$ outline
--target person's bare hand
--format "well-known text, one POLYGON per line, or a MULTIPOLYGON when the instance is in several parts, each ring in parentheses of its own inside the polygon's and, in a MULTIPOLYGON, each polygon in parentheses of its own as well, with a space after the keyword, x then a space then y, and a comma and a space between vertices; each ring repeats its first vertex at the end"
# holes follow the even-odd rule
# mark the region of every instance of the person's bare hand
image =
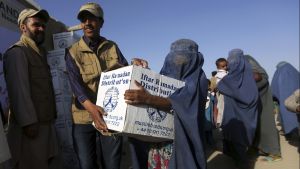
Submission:
POLYGON ((98 106, 94 104, 89 100, 85 100, 87 101, 83 102, 83 105, 87 111, 91 113, 92 118, 95 124, 95 127, 99 130, 104 130, 102 131, 106 132, 108 131, 107 126, 103 118, 103 116, 107 115, 107 114, 102 107, 98 106))
POLYGON ((131 61, 131 63, 132 65, 141 66, 144 68, 148 68, 148 62, 145 60, 138 58, 133 58, 131 61))
POLYGON ((300 113, 300 105, 298 105, 296 109, 296 112, 299 113, 300 113))
POLYGON ((262 75, 259 73, 255 72, 254 71, 253 76, 256 82, 258 82, 262 80, 262 75))
POLYGON ((151 98, 152 95, 147 92, 143 87, 141 84, 136 81, 135 82, 135 83, 138 89, 130 89, 125 91, 124 98, 126 103, 134 105, 139 104, 147 104, 151 98))

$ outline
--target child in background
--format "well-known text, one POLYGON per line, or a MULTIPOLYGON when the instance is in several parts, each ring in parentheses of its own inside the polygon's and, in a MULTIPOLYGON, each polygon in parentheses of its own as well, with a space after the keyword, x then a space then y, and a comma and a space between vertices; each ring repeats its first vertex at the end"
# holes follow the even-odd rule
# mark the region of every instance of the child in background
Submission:
POLYGON ((217 72, 218 73, 214 76, 217 78, 217 82, 215 83, 218 83, 223 77, 227 75, 228 71, 227 73, 227 60, 224 58, 220 58, 216 60, 217 72))
MULTIPOLYGON (((223 118, 224 104, 224 97, 221 93, 220 94, 216 88, 216 93, 214 115, 215 126, 219 128, 221 126, 223 118)), ((224 58, 220 58, 216 60, 217 72, 217 73, 215 76, 217 80, 216 81, 216 86, 220 80, 228 74, 227 67, 227 60, 224 58)))

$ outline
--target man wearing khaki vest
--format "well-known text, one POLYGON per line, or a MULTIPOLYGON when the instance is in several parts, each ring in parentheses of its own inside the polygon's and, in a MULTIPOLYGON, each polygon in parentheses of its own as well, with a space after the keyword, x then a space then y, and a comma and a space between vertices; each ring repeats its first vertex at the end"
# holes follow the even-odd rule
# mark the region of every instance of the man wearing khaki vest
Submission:
POLYGON ((111 137, 102 135, 92 126, 92 122, 95 122, 95 127, 99 130, 107 131, 107 127, 103 119, 105 113, 103 109, 95 104, 96 102, 98 86, 101 72, 113 69, 117 67, 128 65, 126 60, 115 43, 99 35, 103 24, 103 10, 97 3, 87 3, 80 8, 77 18, 80 20, 84 35, 79 41, 71 46, 67 55, 66 56, 66 63, 69 74, 70 81, 74 96, 72 107, 72 111, 74 124, 74 145, 80 161, 81 169, 98 169, 96 148, 98 143, 101 150, 101 163, 103 169, 118 169, 120 165, 122 142, 121 137, 111 137))
POLYGON ((43 10, 24 9, 19 15, 18 20, 18 24, 22 34, 20 40, 6 51, 4 55, 4 69, 10 103, 11 113, 9 119, 8 135, 7 136, 12 158, 13 168, 18 169, 48 169, 49 167, 58 168, 58 166, 53 166, 53 157, 57 155, 58 151, 58 147, 53 123, 56 116, 55 103, 50 71, 46 59, 46 55, 44 51, 40 46, 43 42, 45 37, 45 29, 49 16, 47 11, 43 10))

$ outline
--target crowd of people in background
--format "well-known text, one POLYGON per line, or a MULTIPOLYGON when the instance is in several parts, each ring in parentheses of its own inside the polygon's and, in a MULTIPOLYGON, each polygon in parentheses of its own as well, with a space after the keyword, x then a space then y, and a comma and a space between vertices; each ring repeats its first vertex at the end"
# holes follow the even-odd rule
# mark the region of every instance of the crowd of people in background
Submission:
MULTIPOLYGON (((205 57, 201 54, 197 43, 189 39, 179 39, 171 44, 170 51, 165 58, 160 74, 186 82, 185 86, 177 90, 167 98, 152 95, 145 90, 141 84, 135 82, 138 89, 127 90, 124 95, 127 104, 136 105, 146 105, 157 108, 174 115, 174 127, 175 135, 174 140, 152 143, 131 138, 129 139, 133 169, 203 169, 207 168, 208 149, 214 149, 216 142, 214 132, 221 133, 223 140, 223 153, 231 157, 238 169, 250 169, 254 158, 261 154, 268 161, 277 161, 282 159, 280 146, 279 135, 275 121, 276 107, 278 112, 278 120, 282 127, 281 133, 289 141, 299 145, 300 100, 299 83, 300 78, 299 71, 290 64, 285 62, 279 63, 271 83, 265 70, 252 56, 244 54, 243 50, 239 49, 230 50, 227 58, 220 58, 216 60, 216 71, 212 72, 212 76, 209 80, 202 68, 205 57)), ((53 123, 56 117, 55 100, 49 67, 46 60, 46 52, 41 45, 44 41, 46 28, 49 15, 46 10, 25 9, 19 14, 18 23, 21 33, 20 40, 7 50, 4 56, 4 70, 10 102, 10 113, 8 119, 5 112, 1 112, 0 125, 0 163, 4 162, 10 159, 7 167, 17 169, 56 169, 63 168, 61 157, 53 123), (7 133, 7 141, 3 128, 3 123, 8 124, 7 133)), ((129 65, 115 42, 108 40, 99 34, 104 22, 103 11, 100 5, 95 3, 87 3, 80 8, 76 18, 80 21, 84 36, 69 48, 66 57, 67 70, 73 93, 72 111, 74 148, 78 157, 80 169, 120 169, 121 164, 123 136, 106 136, 108 129, 103 118, 106 114, 103 108, 95 104, 97 96, 101 72, 112 70, 129 65), (96 151, 97 147, 101 148, 100 154, 96 151)), ((132 63, 138 66, 148 67, 147 61, 137 57, 132 63)), ((2 163, 0 169, 5 168, 2 163)))

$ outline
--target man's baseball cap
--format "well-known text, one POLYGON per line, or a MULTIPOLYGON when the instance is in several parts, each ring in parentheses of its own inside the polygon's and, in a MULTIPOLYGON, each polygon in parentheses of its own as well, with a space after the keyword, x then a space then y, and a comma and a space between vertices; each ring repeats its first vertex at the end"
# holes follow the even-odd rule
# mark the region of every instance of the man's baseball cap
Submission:
POLYGON ((27 8, 23 10, 22 10, 19 15, 18 18, 18 23, 19 27, 21 23, 23 23, 26 18, 37 16, 45 20, 45 22, 48 22, 49 18, 49 15, 47 11, 42 9, 43 10, 36 10, 28 8, 27 8))
POLYGON ((85 12, 88 12, 97 17, 103 19, 103 11, 99 4, 95 3, 87 3, 82 6, 81 7, 77 16, 77 19, 81 20, 84 15, 85 12))

